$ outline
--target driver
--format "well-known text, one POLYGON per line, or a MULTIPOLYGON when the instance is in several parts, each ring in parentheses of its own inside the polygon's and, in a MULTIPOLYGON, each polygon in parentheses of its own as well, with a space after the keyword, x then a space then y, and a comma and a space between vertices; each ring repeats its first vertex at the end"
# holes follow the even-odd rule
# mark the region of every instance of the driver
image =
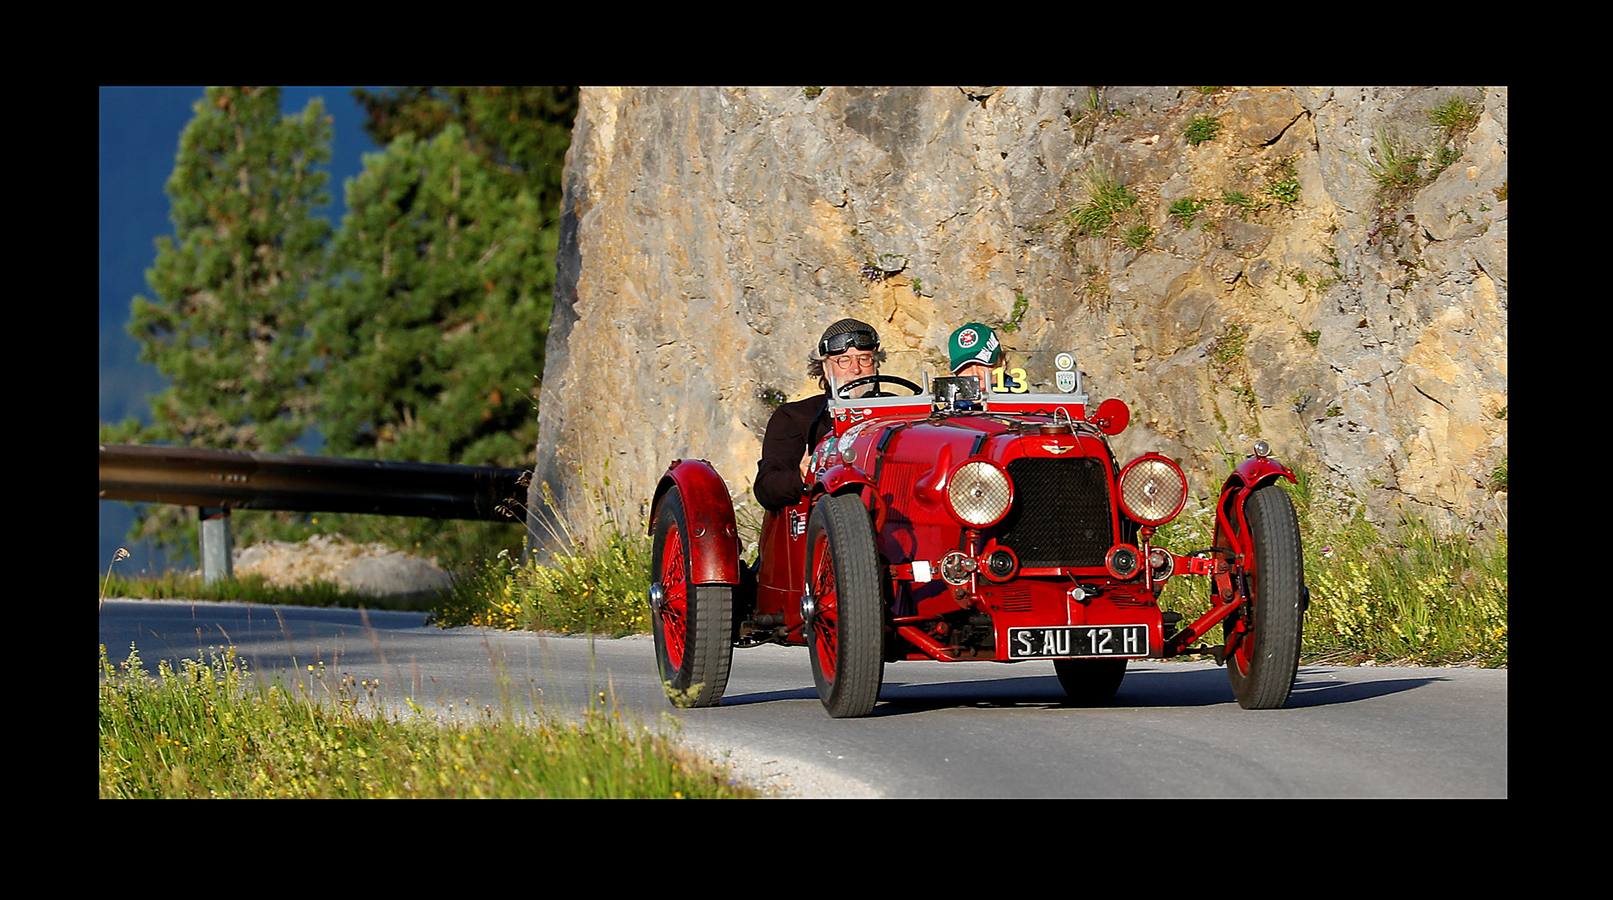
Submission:
MULTIPOLYGON (((767 426, 753 490, 762 507, 777 512, 800 501, 808 470, 810 452, 830 427, 827 406, 828 397, 835 385, 878 373, 883 354, 877 330, 862 321, 846 318, 829 325, 807 359, 807 374, 818 378, 824 393, 780 405, 772 415, 767 426)), ((862 396, 874 390, 876 385, 870 384, 853 389, 853 396, 862 396)))

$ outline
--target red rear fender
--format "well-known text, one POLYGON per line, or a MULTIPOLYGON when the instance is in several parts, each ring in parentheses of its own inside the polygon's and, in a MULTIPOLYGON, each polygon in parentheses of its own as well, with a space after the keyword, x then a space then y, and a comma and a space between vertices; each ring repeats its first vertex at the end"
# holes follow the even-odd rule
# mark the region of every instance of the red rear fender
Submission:
POLYGON ((675 484, 681 495, 689 530, 691 579, 694 584, 739 584, 740 553, 732 501, 726 485, 711 465, 706 460, 675 460, 660 480, 651 504, 650 526, 652 534, 657 511, 663 496, 675 484))

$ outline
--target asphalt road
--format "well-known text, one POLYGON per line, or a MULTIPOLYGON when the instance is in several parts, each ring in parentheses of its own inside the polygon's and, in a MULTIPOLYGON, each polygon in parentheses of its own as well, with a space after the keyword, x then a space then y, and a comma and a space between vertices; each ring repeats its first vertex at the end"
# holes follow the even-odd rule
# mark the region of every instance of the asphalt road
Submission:
POLYGON ((388 706, 401 709, 403 698, 462 717, 505 704, 574 717, 604 689, 620 709, 652 727, 676 730, 685 742, 729 764, 745 779, 784 796, 970 798, 1198 797, 1507 797, 1507 671, 1479 669, 1303 666, 1286 709, 1256 712, 1237 707, 1223 671, 1209 663, 1134 662, 1111 708, 1068 709, 1049 663, 887 664, 879 705, 868 719, 830 720, 817 700, 805 649, 768 646, 736 651, 727 693, 718 709, 673 710, 661 694, 649 637, 609 640, 425 626, 423 614, 161 601, 108 601, 100 614, 100 640, 117 661, 134 641, 149 666, 230 642, 262 677, 309 680, 306 665, 323 661, 328 678, 379 679, 388 706))

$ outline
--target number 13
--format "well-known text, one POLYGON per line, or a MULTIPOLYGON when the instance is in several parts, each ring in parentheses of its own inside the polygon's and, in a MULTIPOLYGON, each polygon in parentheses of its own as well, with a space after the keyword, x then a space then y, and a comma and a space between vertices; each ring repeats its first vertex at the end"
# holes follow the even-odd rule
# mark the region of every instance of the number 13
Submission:
POLYGON ((994 371, 994 391, 998 393, 1028 393, 1027 378, 1024 368, 1016 368, 1009 370, 999 368, 994 371), (1010 387, 1006 385, 1004 377, 1005 370, 1015 383, 1010 387))

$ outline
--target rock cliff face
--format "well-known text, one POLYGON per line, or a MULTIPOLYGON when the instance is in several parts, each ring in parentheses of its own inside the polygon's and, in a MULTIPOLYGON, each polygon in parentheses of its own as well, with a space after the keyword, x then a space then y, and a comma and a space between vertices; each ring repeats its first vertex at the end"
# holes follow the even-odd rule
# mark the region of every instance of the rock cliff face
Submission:
POLYGON ((1221 447, 1241 457, 1255 436, 1268 438, 1280 458, 1316 473, 1323 496, 1364 502, 1373 518, 1392 522, 1402 507, 1440 524, 1496 522, 1505 512, 1488 481, 1507 453, 1507 90, 1503 88, 832 88, 822 89, 585 89, 566 165, 559 279, 542 392, 533 504, 544 481, 571 518, 590 514, 585 487, 609 479, 636 503, 647 499, 670 459, 686 455, 711 459, 737 497, 747 499, 772 396, 802 397, 816 390, 804 369, 806 353, 828 321, 851 315, 877 324, 889 355, 884 371, 911 377, 940 369, 947 332, 969 319, 998 324, 1009 349, 1072 347, 1094 398, 1120 397, 1133 407, 1133 425, 1115 441, 1121 459, 1155 448, 1182 461, 1196 496, 1213 496, 1227 470, 1221 447))

